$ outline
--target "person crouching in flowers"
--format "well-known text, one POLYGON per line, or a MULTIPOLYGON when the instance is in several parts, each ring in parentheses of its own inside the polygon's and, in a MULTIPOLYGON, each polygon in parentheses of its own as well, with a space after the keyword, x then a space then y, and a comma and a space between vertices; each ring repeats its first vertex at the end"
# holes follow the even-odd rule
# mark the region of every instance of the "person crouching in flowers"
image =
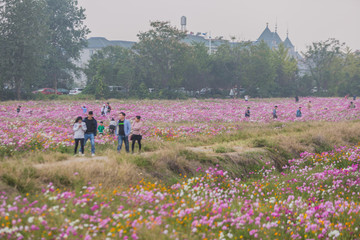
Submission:
POLYGON ((104 132, 105 126, 103 125, 103 121, 100 121, 100 125, 98 126, 98 130, 99 136, 102 136, 104 132))
POLYGON ((76 156, 79 143, 80 143, 80 151, 83 157, 84 153, 84 135, 87 129, 86 124, 82 121, 82 117, 78 116, 80 117, 77 117, 73 126, 74 136, 75 142, 75 146, 74 153, 76 156))
POLYGON ((143 125, 141 120, 141 116, 136 116, 135 120, 132 125, 131 127, 132 131, 131 139, 132 143, 132 153, 134 153, 135 142, 137 141, 139 146, 139 152, 141 151, 141 147, 142 133, 142 125, 143 125))

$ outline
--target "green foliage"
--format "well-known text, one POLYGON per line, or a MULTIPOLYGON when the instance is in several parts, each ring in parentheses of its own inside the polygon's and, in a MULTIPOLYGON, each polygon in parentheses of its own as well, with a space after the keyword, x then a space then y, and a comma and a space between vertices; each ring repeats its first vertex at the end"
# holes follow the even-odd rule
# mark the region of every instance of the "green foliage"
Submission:
POLYGON ((149 31, 138 34, 139 41, 133 48, 136 53, 136 66, 139 76, 148 87, 160 89, 172 88, 177 87, 181 87, 183 79, 182 72, 183 65, 185 65, 186 53, 190 47, 180 41, 186 36, 185 33, 174 27, 170 26, 169 22, 160 22, 158 21, 149 23, 153 27, 149 31))
POLYGON ((55 89, 59 87, 70 87, 72 79, 72 73, 77 73, 77 68, 73 61, 76 60, 80 57, 80 51, 87 45, 86 36, 89 32, 89 30, 83 23, 86 17, 84 13, 85 11, 83 8, 79 7, 77 1, 69 0, 45 0, 46 4, 46 8, 45 10, 47 14, 49 30, 49 34, 47 34, 47 39, 48 51, 44 67, 47 79, 46 80, 51 82, 51 86, 55 89))
POLYGON ((29 89, 33 83, 42 78, 42 66, 44 62, 44 56, 46 55, 47 35, 49 32, 49 27, 47 23, 48 19, 46 13, 46 2, 37 0, 19 1, 21 0, 0 0, 0 66, 2 83, 12 87, 16 90, 16 97, 20 100, 23 89, 29 89))
MULTIPOLYGON (((81 49, 86 45, 85 35, 90 31, 82 24, 85 18, 84 9, 77 7, 78 2, 70 0, 0 0, 0 67, 1 73, 0 82, 1 92, 5 89, 15 89, 17 99, 23 98, 24 93, 28 93, 35 88, 42 87, 69 87, 71 83, 72 77, 71 73, 75 72, 76 68, 73 62, 79 57, 81 49)), ((6 93, 6 98, 12 98, 12 94, 6 93)))
POLYGON ((217 153, 224 153, 235 152, 235 150, 231 148, 229 148, 222 146, 220 146, 215 149, 213 150, 217 153))

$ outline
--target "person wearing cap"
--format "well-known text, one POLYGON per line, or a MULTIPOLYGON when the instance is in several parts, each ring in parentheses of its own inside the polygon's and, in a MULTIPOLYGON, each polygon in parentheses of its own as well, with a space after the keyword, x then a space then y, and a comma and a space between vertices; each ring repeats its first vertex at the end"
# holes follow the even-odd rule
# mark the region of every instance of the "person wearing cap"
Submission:
POLYGON ((138 142, 139 148, 139 152, 141 151, 141 147, 142 133, 142 127, 143 125, 141 120, 141 116, 136 116, 135 121, 133 122, 131 127, 132 131, 131 139, 132 143, 132 153, 134 153, 134 149, 136 141, 138 142))
POLYGON ((97 125, 98 125, 96 120, 93 116, 93 111, 89 111, 88 115, 89 116, 85 118, 84 121, 86 125, 86 129, 87 129, 84 135, 84 145, 86 145, 87 140, 91 139, 90 140, 91 146, 91 150, 92 156, 95 156, 95 137, 97 134, 97 125))
POLYGON ((126 153, 127 152, 129 152, 129 137, 131 130, 131 122, 126 119, 125 118, 126 114, 123 112, 121 112, 119 116, 119 119, 117 123, 116 134, 116 135, 118 138, 118 142, 117 151, 120 153, 122 146, 123 142, 125 142, 126 153))

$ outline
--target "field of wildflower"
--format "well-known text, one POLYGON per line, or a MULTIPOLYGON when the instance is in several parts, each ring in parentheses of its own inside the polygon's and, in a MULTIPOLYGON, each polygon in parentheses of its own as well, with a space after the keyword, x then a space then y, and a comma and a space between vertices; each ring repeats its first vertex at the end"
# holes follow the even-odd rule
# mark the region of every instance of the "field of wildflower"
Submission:
MULTIPOLYGON (((306 121, 329 121, 333 122, 360 119, 360 106, 353 109, 348 108, 350 100, 335 98, 303 98, 297 103, 292 99, 274 99, 270 100, 256 99, 246 102, 242 99, 232 100, 198 100, 176 101, 111 101, 112 111, 109 116, 100 116, 100 110, 104 102, 97 101, 87 102, 83 101, 61 102, 52 102, 40 101, 0 103, 0 151, 10 155, 15 151, 21 152, 64 148, 73 145, 72 126, 77 116, 84 116, 81 107, 85 105, 89 111, 94 111, 96 120, 104 121, 106 127, 112 118, 118 119, 118 113, 123 110, 131 121, 137 115, 141 115, 144 122, 144 139, 172 140, 180 138, 190 138, 198 135, 213 136, 223 133, 228 133, 240 128, 242 122, 268 123, 274 121, 283 122, 306 121), (274 105, 278 105, 278 119, 273 120, 272 112, 274 105), (251 109, 251 118, 245 118, 244 114, 248 105, 251 109), (302 106, 302 118, 296 118, 296 110, 302 106), (18 105, 22 105, 21 112, 17 114, 16 109, 18 105), (312 101, 310 109, 308 105, 308 101, 312 101)), ((97 144, 112 144, 115 140, 114 136, 105 135, 96 139, 97 144)))
MULTIPOLYGON (((51 183, 37 195, 27 195, 9 199, 5 193, 0 193, 0 239, 171 239, 350 239, 360 239, 360 146, 354 147, 342 147, 321 154, 303 153, 300 158, 290 160, 280 173, 276 171, 272 162, 267 162, 261 170, 253 173, 253 177, 246 179, 232 179, 222 169, 212 168, 203 171, 198 168, 198 175, 190 178, 184 176, 180 182, 171 186, 143 181, 137 185, 126 189, 103 189, 101 185, 94 186, 89 183, 81 189, 74 191, 58 189, 51 183)), ((81 173, 74 172, 75 176, 81 178, 81 173)))

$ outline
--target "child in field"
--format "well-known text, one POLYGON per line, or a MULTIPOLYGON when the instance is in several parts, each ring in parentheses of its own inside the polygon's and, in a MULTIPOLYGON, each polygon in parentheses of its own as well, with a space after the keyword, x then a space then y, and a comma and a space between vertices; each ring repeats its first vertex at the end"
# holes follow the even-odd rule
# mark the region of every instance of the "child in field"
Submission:
POLYGON ((115 134, 116 124, 116 122, 113 117, 110 122, 109 129, 110 134, 113 135, 115 134))
POLYGON ((86 124, 82 121, 82 117, 79 116, 76 120, 73 127, 74 134, 75 144, 74 154, 76 155, 79 143, 79 141, 81 146, 80 151, 83 157, 84 153, 84 136, 85 132, 87 129, 86 124))
POLYGON ((296 117, 302 117, 301 107, 300 106, 296 113, 296 117))
POLYGON ((103 124, 103 121, 100 121, 100 126, 99 124, 98 129, 99 135, 103 135, 105 127, 103 124))

